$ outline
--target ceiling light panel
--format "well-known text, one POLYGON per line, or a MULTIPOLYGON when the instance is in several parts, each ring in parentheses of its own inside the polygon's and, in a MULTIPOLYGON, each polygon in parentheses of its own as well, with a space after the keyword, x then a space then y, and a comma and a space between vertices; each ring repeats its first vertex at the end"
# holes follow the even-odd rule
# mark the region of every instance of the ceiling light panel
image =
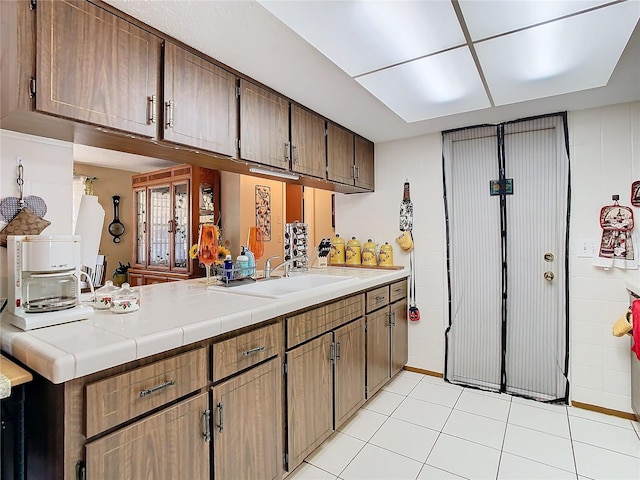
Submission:
POLYGON ((451 3, 442 1, 285 1, 259 0, 263 6, 352 77, 464 44, 465 40, 451 3))
POLYGON ((462 47, 456 49, 410 62, 394 67, 359 77, 355 79, 392 110, 407 122, 412 122, 490 107, 489 102, 471 55, 467 47, 462 47))
POLYGON ((503 105, 599 87, 606 85, 640 17, 640 3, 634 1, 621 3, 597 10, 475 44, 475 48, 492 96, 496 105, 503 105))
POLYGON ((459 4, 472 40, 475 41, 520 29, 586 10, 604 4, 611 1, 579 0, 566 1, 550 0, 531 0, 509 1, 502 0, 494 1, 459 0, 459 4))

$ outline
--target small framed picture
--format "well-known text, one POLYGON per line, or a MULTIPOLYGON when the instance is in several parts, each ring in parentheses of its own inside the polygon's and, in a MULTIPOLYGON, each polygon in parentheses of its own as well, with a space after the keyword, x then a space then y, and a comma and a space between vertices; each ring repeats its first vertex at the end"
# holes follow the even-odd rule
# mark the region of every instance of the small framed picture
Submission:
POLYGON ((631 192, 631 204, 636 207, 640 207, 640 180, 639 180, 632 183, 631 192))

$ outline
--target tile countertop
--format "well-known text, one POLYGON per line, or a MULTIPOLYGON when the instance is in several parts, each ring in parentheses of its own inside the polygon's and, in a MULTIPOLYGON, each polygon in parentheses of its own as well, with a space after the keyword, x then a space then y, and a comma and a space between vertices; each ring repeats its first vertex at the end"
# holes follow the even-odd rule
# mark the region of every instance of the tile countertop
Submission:
POLYGON ((3 312, 0 328, 1 349, 52 382, 56 384, 212 337, 336 298, 407 277, 410 270, 386 270, 330 267, 326 269, 311 269, 309 275, 317 274, 354 277, 335 286, 329 285, 291 294, 278 299, 258 297, 229 293, 224 290, 207 290, 200 279, 151 285, 140 287, 141 307, 136 313, 114 314, 109 311, 98 311, 89 319, 25 332, 11 325, 3 312))

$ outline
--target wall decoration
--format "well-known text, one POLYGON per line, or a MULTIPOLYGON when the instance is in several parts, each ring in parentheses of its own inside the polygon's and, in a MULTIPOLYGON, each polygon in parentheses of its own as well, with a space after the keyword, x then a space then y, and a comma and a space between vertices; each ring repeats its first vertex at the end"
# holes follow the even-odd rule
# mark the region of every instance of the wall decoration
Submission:
POLYGON ((263 241, 271 241, 271 198, 270 187, 260 185, 256 185, 255 190, 256 225, 262 232, 263 241))
POLYGON ((640 180, 639 180, 632 183, 631 192, 631 204, 636 207, 640 207, 640 180))
POLYGON ((623 206, 618 203, 619 195, 613 195, 614 204, 605 206, 600 210, 600 224, 603 231, 600 247, 599 254, 594 260, 594 265, 598 266, 637 269, 638 265, 637 253, 635 250, 632 235, 632 231, 634 227, 634 217, 633 212, 630 207, 623 206))

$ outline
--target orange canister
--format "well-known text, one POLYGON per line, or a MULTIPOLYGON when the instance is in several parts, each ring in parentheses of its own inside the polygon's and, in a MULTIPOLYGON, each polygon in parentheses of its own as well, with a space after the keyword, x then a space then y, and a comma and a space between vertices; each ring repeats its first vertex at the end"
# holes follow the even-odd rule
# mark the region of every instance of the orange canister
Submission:
POLYGON ((370 238, 362 247, 362 265, 371 266, 377 266, 376 253, 376 244, 370 238))
POLYGON ((328 264, 333 265, 345 265, 345 241, 337 234, 331 239, 331 247, 328 260, 328 264))
POLYGON ((361 265, 361 245, 360 241, 355 238, 357 237, 352 237, 352 239, 347 242, 346 251, 346 265, 361 265))
POLYGON ((379 258, 379 266, 393 266, 393 248, 388 242, 384 242, 386 243, 380 247, 379 258))

